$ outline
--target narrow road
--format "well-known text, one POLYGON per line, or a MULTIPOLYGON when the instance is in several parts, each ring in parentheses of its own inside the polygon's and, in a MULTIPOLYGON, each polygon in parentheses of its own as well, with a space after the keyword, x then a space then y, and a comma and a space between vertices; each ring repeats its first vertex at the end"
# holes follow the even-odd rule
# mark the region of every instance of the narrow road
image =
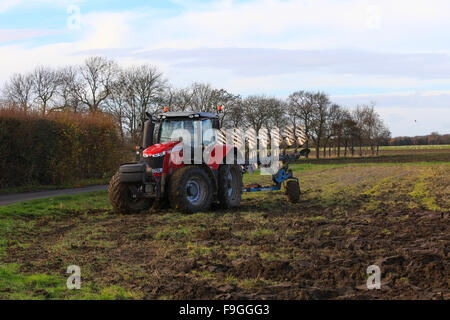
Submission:
POLYGON ((27 193, 12 194, 4 195, 0 195, 0 206, 3 206, 19 202, 23 202, 38 199, 48 198, 67 195, 74 195, 84 193, 99 191, 107 190, 108 185, 102 185, 100 186, 94 186, 82 188, 68 189, 64 189, 51 191, 47 191, 27 193))

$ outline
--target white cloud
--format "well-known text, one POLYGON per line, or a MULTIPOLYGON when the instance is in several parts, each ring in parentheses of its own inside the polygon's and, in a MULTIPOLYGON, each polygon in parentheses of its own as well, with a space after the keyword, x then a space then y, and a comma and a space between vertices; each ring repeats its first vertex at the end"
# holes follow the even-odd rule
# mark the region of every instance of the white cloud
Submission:
POLYGON ((196 49, 164 49, 131 51, 122 50, 115 53, 119 55, 155 59, 170 63, 178 68, 191 68, 195 67, 214 68, 221 68, 233 71, 236 75, 245 76, 261 76, 310 72, 365 75, 369 74, 374 76, 378 75, 422 79, 450 79, 450 54, 444 53, 410 53, 404 54, 378 53, 356 50, 286 50, 262 48, 200 48, 196 49))
POLYGON ((120 48, 127 45, 128 39, 131 33, 130 21, 134 18, 132 13, 125 13, 104 12, 100 13, 93 13, 82 15, 83 38, 79 41, 78 50, 91 50, 113 48, 120 48))
MULTIPOLYGON (((0 77, 0 84, 8 79, 11 74, 18 72, 26 72, 31 70, 37 65, 48 65, 57 66, 80 63, 94 51, 104 48, 126 46, 126 40, 130 32, 128 20, 133 16, 126 13, 112 13, 105 12, 82 15, 83 30, 70 33, 78 39, 71 42, 70 41, 40 45, 36 45, 29 41, 25 42, 4 45, 0 45, 0 64, 1 68, 0 77), (86 51, 82 54, 78 52, 86 51)), ((67 32, 69 31, 35 30, 0 30, 0 42, 18 40, 20 37, 25 38, 29 38, 67 32)))
POLYGON ((343 104, 352 106, 366 103, 370 101, 376 102, 377 105, 384 107, 418 109, 423 111, 429 108, 450 109, 450 91, 427 91, 419 90, 412 92, 398 92, 383 94, 369 94, 333 96, 333 100, 343 104))
POLYGON ((11 8, 18 5, 20 2, 21 4, 21 0, 2 0, 0 3, 0 14, 7 11, 11 8))
POLYGON ((244 47, 303 48, 355 47, 376 50, 380 49, 398 51, 405 49, 422 50, 423 45, 443 46, 442 42, 430 36, 430 31, 449 30, 450 24, 447 14, 450 9, 450 2, 441 0, 430 1, 416 0, 376 1, 362 0, 339 1, 329 0, 317 0, 313 1, 295 0, 284 1, 265 0, 239 3, 227 1, 219 1, 212 4, 190 5, 184 13, 170 18, 156 18, 149 22, 147 31, 151 36, 147 42, 150 47, 193 48, 201 46, 212 47, 237 46, 244 47), (376 27, 367 29, 368 25, 376 27))
POLYGON ((34 38, 48 36, 52 35, 61 34, 62 32, 57 30, 27 29, 0 29, 0 45, 3 43, 15 41, 19 41, 34 38))

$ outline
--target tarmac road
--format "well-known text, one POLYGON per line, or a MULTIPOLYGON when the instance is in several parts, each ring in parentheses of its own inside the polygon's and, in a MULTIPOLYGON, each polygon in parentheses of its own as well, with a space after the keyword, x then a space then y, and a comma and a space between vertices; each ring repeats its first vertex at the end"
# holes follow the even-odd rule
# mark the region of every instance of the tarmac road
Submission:
POLYGON ((82 188, 69 189, 65 189, 50 191, 35 192, 14 194, 0 195, 0 206, 3 206, 19 202, 23 202, 37 199, 41 199, 54 197, 68 195, 74 195, 84 193, 99 191, 107 190, 108 185, 101 185, 97 186, 94 186, 82 188))

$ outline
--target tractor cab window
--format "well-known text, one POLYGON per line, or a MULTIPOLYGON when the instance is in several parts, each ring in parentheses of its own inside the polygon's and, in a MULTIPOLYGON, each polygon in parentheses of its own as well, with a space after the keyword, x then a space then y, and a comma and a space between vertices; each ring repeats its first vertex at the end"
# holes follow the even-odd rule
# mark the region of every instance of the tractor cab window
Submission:
POLYGON ((160 143, 164 143, 176 140, 180 138, 186 143, 190 143, 194 136, 194 121, 190 120, 167 120, 162 123, 160 131, 160 143))
POLYGON ((215 144, 216 138, 215 132, 213 129, 213 125, 212 120, 208 119, 202 121, 202 142, 204 147, 209 146, 215 144))
POLYGON ((160 143, 164 143, 176 140, 180 138, 188 145, 193 145, 195 140, 194 139, 195 134, 202 135, 202 143, 203 147, 215 144, 216 139, 216 135, 213 129, 213 124, 211 119, 206 119, 204 120, 167 120, 162 122, 160 134, 160 143))

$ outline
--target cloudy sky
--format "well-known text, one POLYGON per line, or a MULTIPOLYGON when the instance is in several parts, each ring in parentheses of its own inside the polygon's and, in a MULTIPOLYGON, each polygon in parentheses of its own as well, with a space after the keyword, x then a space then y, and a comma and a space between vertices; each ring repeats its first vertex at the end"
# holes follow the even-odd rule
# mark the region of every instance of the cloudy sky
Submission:
POLYGON ((334 101, 348 107, 375 102, 379 113, 384 117, 394 136, 427 134, 432 131, 450 134, 450 0, 440 0, 210 0, 127 0, 0 0, 0 86, 13 72, 26 72, 38 65, 55 66, 78 63, 90 55, 104 55, 115 59, 124 65, 147 63, 157 65, 175 86, 186 86, 194 81, 205 82, 244 95, 264 93, 284 98, 296 90, 319 90, 329 93, 334 101))

